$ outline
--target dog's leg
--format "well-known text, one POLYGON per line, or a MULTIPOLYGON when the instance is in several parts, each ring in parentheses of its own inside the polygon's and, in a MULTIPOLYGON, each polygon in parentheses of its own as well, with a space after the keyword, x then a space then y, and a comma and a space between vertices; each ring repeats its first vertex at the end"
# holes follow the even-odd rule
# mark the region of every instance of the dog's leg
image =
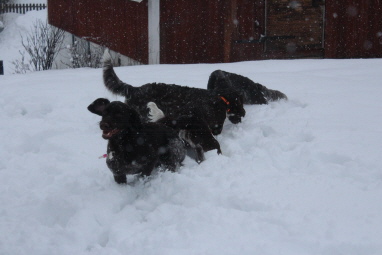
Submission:
POLYGON ((127 179, 126 175, 114 175, 114 179, 116 183, 121 184, 125 184, 127 183, 127 179))
POLYGON ((216 136, 217 135, 221 134, 223 127, 224 126, 220 124, 216 124, 211 130, 212 134, 216 136))
POLYGON ((199 164, 203 161, 205 160, 204 152, 202 147, 200 145, 196 145, 195 149, 196 155, 196 160, 198 164, 199 162, 199 164))
POLYGON ((140 170, 140 174, 142 177, 149 176, 150 176, 155 167, 158 165, 158 159, 160 158, 149 156, 150 152, 148 152, 147 159, 144 161, 137 160, 137 164, 141 165, 140 170))
POLYGON ((178 138, 174 139, 170 139, 168 147, 167 152, 161 160, 163 164, 164 167, 168 170, 173 172, 177 171, 180 166, 181 166, 184 159, 185 159, 186 153, 185 143, 181 140, 181 139, 178 138))
POLYGON ((187 142, 186 143, 186 152, 187 156, 193 159, 199 164, 205 160, 204 153, 204 152, 201 146, 200 145, 192 146, 187 142))

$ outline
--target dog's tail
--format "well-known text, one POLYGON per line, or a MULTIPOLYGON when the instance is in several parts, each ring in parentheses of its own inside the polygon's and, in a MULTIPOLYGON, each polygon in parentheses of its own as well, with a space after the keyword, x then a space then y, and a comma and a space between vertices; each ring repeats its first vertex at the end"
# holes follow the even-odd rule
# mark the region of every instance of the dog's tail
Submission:
POLYGON ((267 89, 268 88, 264 89, 263 94, 267 101, 268 102, 273 101, 284 100, 288 100, 287 96, 283 93, 277 90, 267 89))
POLYGON ((104 84, 108 90, 114 94, 123 96, 127 96, 130 88, 134 87, 121 81, 118 77, 114 71, 112 63, 112 61, 110 53, 108 49, 106 49, 103 56, 102 60, 103 64, 103 76, 104 84))
POLYGON ((164 118, 165 116, 162 110, 160 110, 154 102, 149 102, 147 105, 148 109, 149 107, 149 112, 148 117, 151 123, 152 122, 156 122, 160 119, 164 118))

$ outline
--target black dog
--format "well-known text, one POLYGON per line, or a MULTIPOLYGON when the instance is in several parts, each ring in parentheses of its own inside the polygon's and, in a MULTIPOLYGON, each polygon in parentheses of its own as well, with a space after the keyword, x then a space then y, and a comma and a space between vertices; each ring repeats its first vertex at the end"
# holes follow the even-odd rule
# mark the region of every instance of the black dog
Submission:
POLYGON ((151 122, 161 123, 174 129, 179 132, 179 136, 186 142, 187 155, 195 159, 199 163, 205 159, 204 155, 204 151, 208 151, 210 150, 217 149, 217 153, 221 154, 220 144, 215 138, 201 116, 204 114, 200 113, 196 113, 191 109, 189 113, 185 108, 184 110, 184 114, 176 118, 172 118, 165 115, 157 106, 154 102, 150 102, 146 105, 149 109, 149 118, 151 122))
POLYGON ((88 110, 93 113, 102 116, 100 124, 100 128, 103 132, 102 137, 108 140, 106 164, 112 172, 117 183, 126 183, 126 174, 139 174, 145 176, 149 176, 155 167, 161 167, 167 170, 176 171, 185 157, 186 152, 184 143, 179 137, 176 131, 164 125, 157 123, 142 123, 138 113, 127 105, 121 102, 110 102, 108 99, 100 98, 88 106, 88 110))
POLYGON ((266 104, 271 101, 274 101, 283 99, 287 99, 286 95, 279 91, 269 89, 262 85, 254 82, 248 78, 234 73, 230 73, 225 71, 217 70, 212 72, 208 80, 207 89, 212 90, 216 90, 218 91, 224 89, 234 89, 243 96, 243 104, 266 104))
POLYGON ((235 124, 241 122, 241 118, 245 116, 245 111, 243 105, 242 97, 233 88, 227 88, 215 90, 210 90, 186 87, 187 86, 172 85, 160 83, 151 83, 143 85, 140 87, 134 87, 121 81, 114 71, 108 51, 105 52, 103 59, 103 77, 106 88, 114 94, 125 96, 126 103, 137 110, 141 116, 147 116, 147 104, 154 101, 158 107, 168 116, 175 119, 184 113, 180 109, 184 107, 192 110, 190 114, 198 114, 202 112, 203 116, 194 116, 198 119, 203 119, 213 134, 217 135, 221 133, 224 122, 227 116, 230 121, 235 124))

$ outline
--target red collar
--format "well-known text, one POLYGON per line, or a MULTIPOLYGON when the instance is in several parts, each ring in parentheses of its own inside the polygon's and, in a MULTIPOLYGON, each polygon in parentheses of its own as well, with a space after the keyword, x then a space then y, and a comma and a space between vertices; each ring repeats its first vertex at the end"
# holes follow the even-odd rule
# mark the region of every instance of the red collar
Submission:
POLYGON ((227 99, 222 96, 219 97, 224 101, 224 102, 227 106, 228 107, 227 112, 230 112, 230 108, 229 107, 230 103, 227 99))

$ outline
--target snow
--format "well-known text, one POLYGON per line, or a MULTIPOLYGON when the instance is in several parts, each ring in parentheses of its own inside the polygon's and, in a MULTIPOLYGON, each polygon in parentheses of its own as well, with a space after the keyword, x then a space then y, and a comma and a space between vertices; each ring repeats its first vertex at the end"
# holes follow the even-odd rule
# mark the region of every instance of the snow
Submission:
MULTIPOLYGON (((4 68, 4 74, 10 74, 15 73, 14 66, 12 62, 16 60, 21 60, 21 56, 20 51, 23 52, 25 51, 22 45, 22 40, 21 36, 23 36, 25 42, 27 34, 31 32, 33 24, 38 20, 47 20, 47 10, 42 10, 40 11, 30 11, 25 14, 9 13, 3 14, 3 18, 4 30, 0 34, 0 60, 3 60, 4 68)), ((28 54, 24 55, 29 59, 28 54)))
MULTIPOLYGON (((344 254, 349 255, 382 254, 382 166, 381 155, 382 133, 382 86, 382 59, 316 60, 279 60, 257 61, 223 64, 163 65, 121 67, 115 69, 120 79, 136 86, 155 81, 205 88, 210 72, 220 69, 244 75, 270 88, 284 92, 290 100, 261 105, 246 106, 247 115, 238 126, 226 121, 222 134, 217 137, 222 147, 223 155, 218 155, 213 151, 206 153, 206 161, 199 165, 188 157, 178 173, 161 172, 146 180, 131 181, 129 185, 116 185, 102 156, 106 151, 106 141, 102 139, 98 125, 99 117, 87 111, 86 107, 98 97, 106 97, 112 100, 124 100, 109 94, 102 82, 102 70, 89 68, 45 71, 19 75, 0 75, 0 156, 0 254, 22 255, 27 254, 81 254, 106 255, 135 254, 139 255, 238 254, 286 255, 293 254, 344 254)), ((10 55, 4 49, 12 45, 14 41, 4 39, 0 33, 0 56, 10 55)))

